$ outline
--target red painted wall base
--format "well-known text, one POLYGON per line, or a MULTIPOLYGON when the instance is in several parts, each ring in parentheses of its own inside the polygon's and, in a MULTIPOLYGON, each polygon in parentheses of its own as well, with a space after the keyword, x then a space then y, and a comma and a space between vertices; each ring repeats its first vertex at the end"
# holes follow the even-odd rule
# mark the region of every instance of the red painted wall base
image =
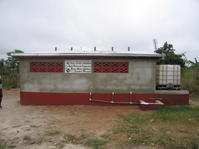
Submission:
MULTIPOLYGON (((89 101, 89 97, 90 97, 89 93, 54 93, 34 92, 20 92, 20 103, 23 105, 112 105, 114 104, 107 103, 103 103, 99 102, 89 101)), ((166 105, 185 105, 189 104, 189 94, 171 94, 141 93, 133 93, 132 96, 132 101, 135 102, 139 103, 140 99, 141 100, 148 102, 153 102, 155 101, 150 98, 162 98, 162 102, 166 105)), ((94 93, 96 94, 92 94, 92 98, 111 101, 112 99, 112 94, 106 93, 94 93)), ((129 93, 119 93, 115 94, 115 101, 118 102, 129 102, 129 93)))

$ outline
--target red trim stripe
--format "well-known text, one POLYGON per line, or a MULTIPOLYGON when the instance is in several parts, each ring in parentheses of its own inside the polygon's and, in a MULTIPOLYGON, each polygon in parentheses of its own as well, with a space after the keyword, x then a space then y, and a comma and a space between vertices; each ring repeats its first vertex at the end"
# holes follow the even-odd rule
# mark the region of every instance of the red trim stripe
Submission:
MULTIPOLYGON (((46 93, 40 92, 20 92, 20 103, 23 105, 116 105, 114 104, 104 103, 94 102, 90 102, 89 99, 90 96, 89 93, 52 93, 44 92, 46 93)), ((134 102, 138 102, 141 100, 148 102, 152 102, 152 98, 162 98, 162 102, 166 105, 185 105, 189 104, 189 95, 187 94, 165 94, 145 93, 133 93, 132 96, 132 101, 134 102)), ((111 101, 112 95, 111 93, 96 93, 92 95, 92 98, 101 99, 109 101, 111 101)), ((120 102, 128 102, 129 100, 129 93, 118 93, 120 94, 115 94, 115 101, 120 102)))

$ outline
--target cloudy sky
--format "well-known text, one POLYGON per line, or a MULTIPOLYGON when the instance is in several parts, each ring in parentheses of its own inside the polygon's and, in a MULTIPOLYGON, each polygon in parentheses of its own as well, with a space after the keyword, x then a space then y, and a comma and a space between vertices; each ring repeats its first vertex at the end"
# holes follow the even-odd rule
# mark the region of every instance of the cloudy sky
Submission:
POLYGON ((165 41, 173 44, 177 53, 181 53, 186 52, 189 59, 192 59, 199 56, 199 0, 0 0, 0 57, 4 56, 6 52, 15 49, 20 49, 26 52, 53 52, 55 46, 57 46, 59 50, 67 52, 70 46, 72 46, 76 49, 83 50, 92 49, 95 45, 98 49, 109 50, 112 45, 117 51, 127 50, 128 45, 136 52, 154 52, 153 42, 152 42, 155 37, 158 41, 158 47, 162 46, 165 41))

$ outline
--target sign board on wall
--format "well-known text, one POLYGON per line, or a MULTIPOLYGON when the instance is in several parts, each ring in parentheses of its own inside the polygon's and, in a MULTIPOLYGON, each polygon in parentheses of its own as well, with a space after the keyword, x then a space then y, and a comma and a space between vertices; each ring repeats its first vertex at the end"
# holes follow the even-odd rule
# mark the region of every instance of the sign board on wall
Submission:
POLYGON ((65 73, 91 73, 92 71, 92 61, 90 60, 65 60, 65 73))

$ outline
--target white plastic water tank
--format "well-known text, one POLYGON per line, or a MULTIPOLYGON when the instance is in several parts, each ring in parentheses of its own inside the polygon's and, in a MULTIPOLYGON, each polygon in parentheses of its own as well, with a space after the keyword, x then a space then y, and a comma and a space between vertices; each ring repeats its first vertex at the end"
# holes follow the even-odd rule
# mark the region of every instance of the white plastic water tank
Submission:
POLYGON ((181 69, 180 65, 157 65, 156 74, 157 74, 156 78, 157 89, 180 89, 181 75, 181 69))

